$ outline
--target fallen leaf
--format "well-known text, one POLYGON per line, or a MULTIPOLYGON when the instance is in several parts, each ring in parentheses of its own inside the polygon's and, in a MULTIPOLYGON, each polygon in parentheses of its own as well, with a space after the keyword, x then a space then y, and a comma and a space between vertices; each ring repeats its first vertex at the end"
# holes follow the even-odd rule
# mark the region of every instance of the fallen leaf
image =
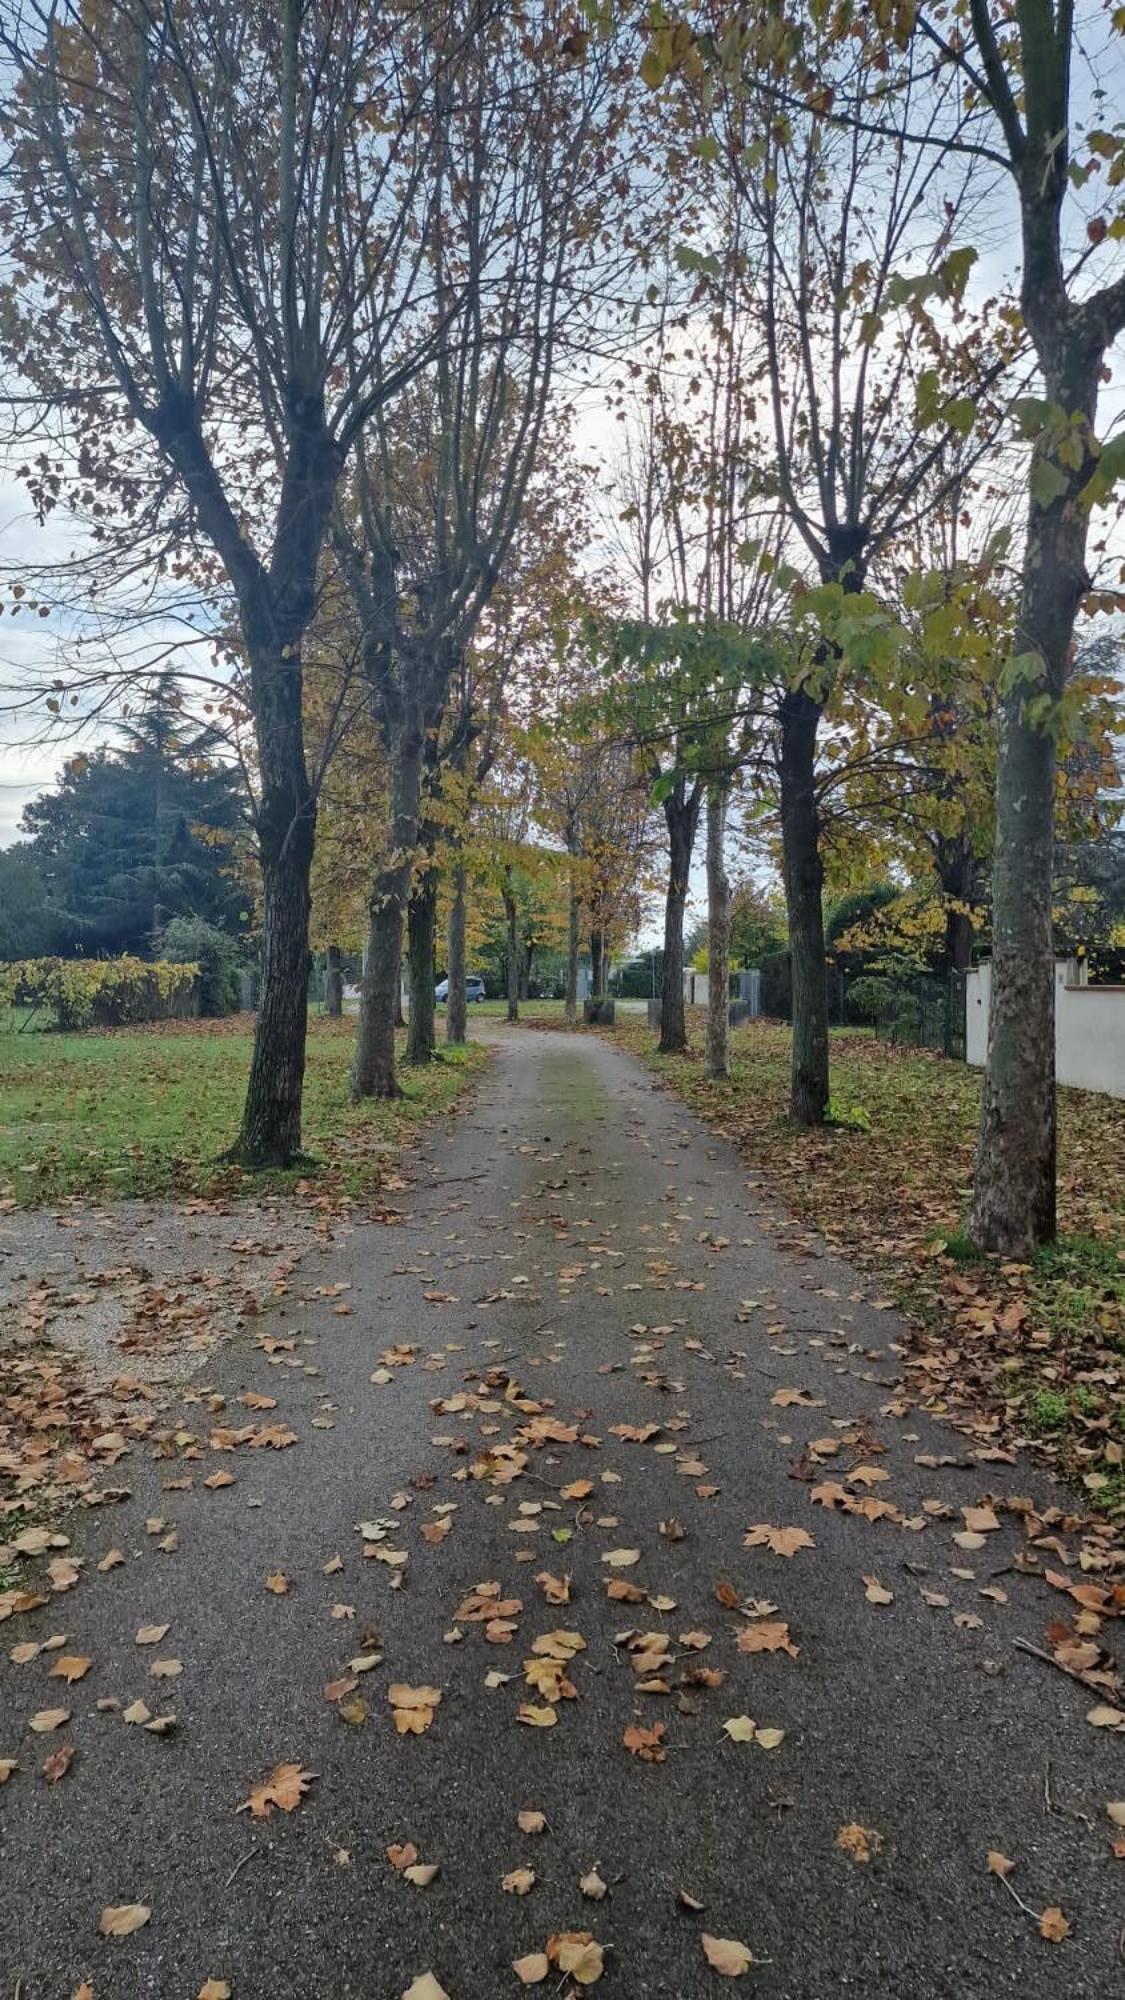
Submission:
POLYGON ((666 1750, 663 1744, 664 1724, 659 1722, 649 1727, 637 1724, 630 1724, 624 1730, 623 1741, 626 1748, 643 1761, 658 1763, 665 1761, 666 1750))
POLYGON ((441 1699, 441 1690, 427 1686, 416 1688, 397 1682, 388 1688, 387 1695, 392 1707, 396 1729, 399 1734, 420 1734, 429 1728, 441 1699))
POLYGON ((284 1763, 276 1766, 267 1778, 251 1788, 249 1796, 237 1810, 250 1810, 252 1818, 267 1819, 275 1807, 287 1813, 296 1809, 315 1778, 315 1773, 305 1771, 298 1763, 284 1763))
POLYGON ((785 1730, 774 1727, 760 1728, 756 1729, 755 1740, 757 1746, 764 1750, 769 1751, 779 1747, 785 1736, 785 1730))
POLYGON ((201 1988, 196 2000, 231 2000, 232 1990, 228 1982, 224 1980, 208 1979, 201 1988))
POLYGON ((30 1718, 28 1726, 36 1733, 49 1733, 69 1722, 71 1711, 62 1708, 41 1710, 30 1718))
POLYGON ((84 1678, 92 1663, 90 1657, 69 1655, 59 1655, 49 1670, 49 1677, 64 1679, 70 1685, 84 1678))
POLYGON ((6 1784, 18 1768, 18 1760, 11 1758, 0 1758, 0 1785, 6 1784))
POLYGON ((528 1809, 518 1812, 517 1817, 517 1823, 521 1831, 528 1835, 537 1835, 543 1833, 547 1827, 547 1821, 545 1816, 540 1810, 528 1809))
POLYGON ((548 1956, 554 1959, 561 1971, 583 1986, 593 1985, 599 1981, 604 1969, 604 1956, 602 1948, 587 1932, 555 1934, 548 1941, 548 1956))
POLYGON ((762 1620, 739 1629, 736 1638, 737 1649, 744 1654, 783 1651, 795 1660, 799 1654, 799 1649, 791 1640, 787 1622, 775 1620, 762 1620))
POLYGON ((801 1527, 778 1527, 771 1524, 757 1524, 749 1529, 744 1536, 743 1547, 768 1546, 775 1555, 791 1558, 800 1550, 815 1547, 813 1538, 801 1527))
POLYGON ((1070 1934, 1070 1925, 1059 1906, 1051 1906, 1043 1911, 1039 1923, 1039 1933, 1046 1941, 1061 1942, 1070 1934))
POLYGON ((732 1741, 742 1743, 752 1742, 756 1732, 756 1725, 750 1717, 744 1714, 726 1720, 722 1725, 724 1731, 732 1741))
POLYGON ((988 1871, 1002 1878, 1006 1878, 1012 1871, 1015 1865, 1013 1861, 1002 1853, 996 1850, 989 1850, 987 1856, 987 1865, 988 1871))
POLYGON ((864 1575, 865 1595, 866 1600, 873 1605, 882 1606, 888 1605, 894 1602, 894 1594, 883 1585, 875 1575, 864 1575))
POLYGON ((835 1838, 835 1846, 848 1855, 859 1865, 867 1864, 882 1845, 882 1837, 875 1830, 867 1828, 858 1823, 852 1822, 840 1827, 835 1838))
POLYGON ((633 1566, 640 1558, 640 1549, 633 1549, 621 1548, 602 1553, 601 1560, 603 1564, 614 1569, 620 1569, 633 1566))
POLYGON ((143 1626, 136 1631, 135 1642, 138 1646, 147 1646, 159 1643, 165 1636, 170 1628, 169 1624, 143 1626))
POLYGON ((588 1899, 598 1901, 604 1899, 608 1892, 607 1885, 594 1868, 580 1879, 579 1887, 582 1894, 588 1899))
POLYGON ((59 1782, 69 1769, 74 1759, 75 1747, 70 1743, 62 1745, 45 1760, 42 1769, 42 1775, 47 1783, 52 1784, 59 1782))
POLYGON ((703 1951, 710 1967, 722 1977, 741 1977, 753 1964, 752 1954, 744 1944, 736 1940, 720 1938, 704 1933, 701 1938, 703 1951))
POLYGON ((291 1589, 291 1581, 284 1571, 277 1571, 268 1575, 265 1581, 265 1588, 274 1595, 284 1595, 289 1593, 291 1589))
POLYGON ((421 1888, 428 1888, 440 1873, 440 1864, 410 1864, 402 1870, 405 1879, 415 1886, 421 1888))
POLYGON ((534 1886, 536 1879, 534 1870, 524 1866, 513 1869, 502 1878, 501 1887, 506 1893, 519 1896, 527 1895, 534 1886))
POLYGON ((101 1934, 108 1937, 125 1937, 133 1934, 149 1922, 151 1914, 150 1907, 140 1904, 129 1904, 118 1906, 108 1906, 101 1911, 98 1927, 101 1934))
POLYGON ((549 1976, 550 1964, 545 1952, 532 1952, 513 1962, 513 1971, 524 1986, 540 1985, 549 1976))
POLYGON ((549 1706, 521 1703, 517 1711, 517 1721, 536 1728, 548 1728, 554 1726, 558 1721, 557 1711, 553 1706, 549 1706))
POLYGON ((449 1996, 431 1972, 426 1972, 419 1976, 402 1995, 402 2000, 451 2000, 449 1996))

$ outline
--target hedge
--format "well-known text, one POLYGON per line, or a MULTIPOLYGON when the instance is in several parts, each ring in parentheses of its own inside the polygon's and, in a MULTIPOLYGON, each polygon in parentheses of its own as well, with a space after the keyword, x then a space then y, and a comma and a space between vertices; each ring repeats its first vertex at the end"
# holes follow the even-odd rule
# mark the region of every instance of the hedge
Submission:
POLYGON ((199 967, 193 963, 147 962, 131 955, 104 961, 42 958, 0 964, 0 1005, 50 1006, 61 1030, 114 1026, 192 1016, 199 1013, 199 967))

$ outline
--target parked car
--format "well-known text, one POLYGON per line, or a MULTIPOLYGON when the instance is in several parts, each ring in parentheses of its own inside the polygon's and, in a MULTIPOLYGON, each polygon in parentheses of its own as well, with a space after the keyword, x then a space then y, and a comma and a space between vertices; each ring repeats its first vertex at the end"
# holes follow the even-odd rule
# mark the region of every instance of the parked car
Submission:
MULTIPOLYGON (((478 975, 467 975, 466 980, 466 999, 469 1003, 485 1001, 486 996, 484 979, 478 975)), ((448 1002, 449 982, 446 977, 435 987, 435 1000, 440 1003, 448 1002)))

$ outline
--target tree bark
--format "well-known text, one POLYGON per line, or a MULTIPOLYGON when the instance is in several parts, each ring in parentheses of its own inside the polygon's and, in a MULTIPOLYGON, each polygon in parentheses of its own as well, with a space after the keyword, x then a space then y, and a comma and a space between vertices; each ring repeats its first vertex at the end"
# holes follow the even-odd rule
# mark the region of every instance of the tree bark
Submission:
POLYGON ((527 1002, 530 997, 531 968, 534 950, 534 944, 526 943, 521 947, 519 978, 519 998, 521 1002, 527 1002))
POLYGON ((392 777, 389 851, 374 875, 369 901, 369 932, 362 984, 352 1088, 354 1098, 400 1096, 395 1069, 395 1023, 399 1000, 403 918, 412 875, 420 812, 424 733, 420 715, 416 714, 396 733, 391 757, 392 777))
POLYGON ((340 947, 331 943, 326 949, 325 1008, 327 1016, 334 1018, 341 1018, 343 1011, 343 977, 340 947))
POLYGON ((829 1054, 823 910, 823 869, 819 847, 819 818, 815 787, 815 751, 821 706, 802 689, 789 689, 781 699, 780 792, 784 882, 787 907, 792 986, 792 1054, 789 1117, 796 1126, 810 1127, 824 1124, 829 1104, 829 1054))
POLYGON ((575 1028, 577 1020, 577 996, 580 926, 580 909, 577 882, 572 868, 569 884, 568 907, 568 934, 565 1003, 565 1023, 568 1028, 575 1028))
POLYGON ((590 935, 591 969, 591 998, 596 1002, 604 999, 605 961, 604 933, 598 928, 593 928, 590 935))
POLYGON ((416 876, 408 906, 408 946, 409 1014, 405 1060, 413 1066, 430 1063, 436 1052, 435 1014, 435 947, 438 882, 431 855, 426 853, 421 873, 416 876))
POLYGON ((1056 1160, 1057 1134, 1052 903, 1057 752, 1053 718, 1066 687, 1077 609, 1089 584, 1085 562, 1089 509, 1079 497, 1097 462, 1090 448, 1103 348, 1071 336, 1044 372, 1049 401, 1086 418, 1082 464, 1067 472, 1066 489, 1046 506, 1031 492, 1014 659, 1001 703, 992 881, 992 966, 988 1053, 982 1093, 980 1135, 968 1231, 980 1248, 1021 1257, 1056 1233, 1056 1160))
POLYGON ((259 656, 251 663, 256 689, 256 728, 261 776, 257 829, 263 905, 259 1002, 252 1059, 240 1131, 229 1157, 250 1170, 286 1165, 300 1154, 309 971, 310 872, 314 846, 316 806, 306 769, 301 709, 301 676, 288 658, 259 656))
POLYGON ((468 1014, 466 992, 466 874, 464 861, 458 857, 453 868, 453 891, 448 923, 447 948, 448 992, 446 1018, 446 1040, 449 1045, 463 1045, 467 1039, 468 1014))
POLYGON ((517 1022, 519 1017, 519 965, 518 910, 516 898, 506 885, 502 892, 507 925, 506 976, 507 992, 507 1022, 517 1022))
POLYGON ((669 873, 665 901, 664 946, 661 989, 661 1023, 659 1045, 660 1053, 681 1053, 687 1046, 683 967, 684 916, 702 795, 698 782, 689 790, 682 778, 663 803, 669 846, 669 873))
POLYGON ((725 783, 720 778, 709 783, 707 798, 708 963, 709 973, 707 1041, 708 1073, 716 1079, 730 1076, 730 888, 725 865, 725 842, 727 791, 725 783))

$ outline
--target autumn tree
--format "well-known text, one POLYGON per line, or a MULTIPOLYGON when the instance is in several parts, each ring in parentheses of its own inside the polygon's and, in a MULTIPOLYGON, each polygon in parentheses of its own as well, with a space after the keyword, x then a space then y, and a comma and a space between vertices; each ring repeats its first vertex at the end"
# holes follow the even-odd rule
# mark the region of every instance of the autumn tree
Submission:
POLYGON ((204 574, 234 598, 256 740, 255 822, 262 883, 261 1001, 237 1159, 250 1167, 289 1162, 299 1151, 305 1039, 310 871, 317 809, 302 727, 302 645, 316 606, 321 551, 343 468, 357 439, 430 353, 446 319, 418 289, 425 272, 416 250, 431 211, 434 77, 460 62, 487 31, 488 9, 367 7, 358 0, 282 0, 278 7, 207 0, 150 7, 131 0, 23 0, 0 9, 0 41, 11 82, 3 115, 7 156, 4 207, 11 262, 3 303, 3 345, 25 401, 37 407, 52 442, 27 473, 41 507, 95 492, 102 533, 115 536, 123 574, 134 573, 143 549, 156 576, 194 547, 204 574))

